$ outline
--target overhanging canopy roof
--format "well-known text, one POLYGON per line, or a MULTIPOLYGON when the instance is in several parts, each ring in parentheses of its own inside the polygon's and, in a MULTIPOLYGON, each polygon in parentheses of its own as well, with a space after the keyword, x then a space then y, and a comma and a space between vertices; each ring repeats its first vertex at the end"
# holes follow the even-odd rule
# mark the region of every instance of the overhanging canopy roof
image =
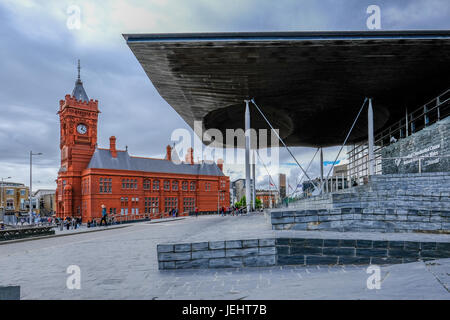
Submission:
MULTIPOLYGON (((195 120, 203 120, 205 129, 216 128, 222 131, 244 127, 244 99, 253 98, 288 144, 292 146, 328 146, 341 144, 365 97, 373 97, 375 131, 379 130, 404 116, 407 107, 411 111, 448 88, 450 83, 450 31, 375 31, 353 32, 269 32, 235 33, 153 34, 130 34, 124 35, 128 45, 160 94, 181 116, 192 128, 195 120)), ((363 114, 348 142, 359 142, 367 138, 367 116, 363 114)), ((252 128, 269 128, 255 108, 251 108, 252 128)))

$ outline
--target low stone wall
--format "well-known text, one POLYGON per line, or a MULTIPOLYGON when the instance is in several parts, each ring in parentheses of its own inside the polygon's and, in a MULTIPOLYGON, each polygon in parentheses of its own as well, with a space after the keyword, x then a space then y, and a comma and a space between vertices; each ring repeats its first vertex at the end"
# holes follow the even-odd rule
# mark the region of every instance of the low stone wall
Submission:
POLYGON ((286 238, 276 239, 277 257, 277 265, 334 265, 338 264, 342 265, 353 264, 394 264, 412 262, 422 260, 430 260, 450 257, 450 243, 430 242, 391 241, 340 239, 308 239, 286 238))
POLYGON ((56 233, 52 226, 31 226, 29 227, 22 227, 8 228, 4 230, 0 230, 0 242, 5 241, 33 237, 48 235, 52 235, 56 233))
POLYGON ((287 209, 283 211, 271 211, 271 217, 272 229, 277 230, 311 230, 344 231, 351 231, 396 232, 419 232, 442 233, 450 233, 450 211, 436 210, 391 209, 377 209, 369 208, 365 209, 357 208, 339 208, 341 209, 321 210, 297 210, 287 209))
POLYGON ((265 239, 218 241, 181 244, 161 244, 157 246, 159 266, 160 270, 176 269, 262 267, 278 265, 314 265, 379 264, 394 264, 437 259, 442 258, 450 258, 450 242, 401 241, 346 239, 285 238, 265 239))
POLYGON ((157 249, 159 266, 159 270, 172 269, 201 268, 223 268, 270 266, 276 265, 276 256, 275 239, 252 239, 250 240, 241 240, 219 241, 179 244, 158 244, 157 249))

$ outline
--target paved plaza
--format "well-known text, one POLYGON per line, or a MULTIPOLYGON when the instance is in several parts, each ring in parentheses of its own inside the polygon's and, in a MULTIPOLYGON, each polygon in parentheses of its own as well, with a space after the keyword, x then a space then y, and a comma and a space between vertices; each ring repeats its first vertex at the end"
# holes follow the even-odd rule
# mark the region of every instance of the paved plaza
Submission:
MULTIPOLYGON (((0 286, 21 286, 21 299, 450 299, 450 259, 381 266, 381 288, 369 290, 366 283, 370 274, 366 273, 367 266, 317 266, 313 267, 293 266, 233 269, 180 270, 158 271, 156 245, 160 243, 174 243, 229 239, 243 239, 275 235, 265 216, 261 214, 248 216, 201 216, 157 223, 137 223, 101 232, 90 232, 0 245, 0 286), (69 275, 65 272, 70 265, 78 265, 81 271, 81 289, 67 289, 66 282, 69 275)), ((407 240, 410 234, 394 236, 407 240)), ((432 240, 436 235, 421 235, 432 240)), ((330 238, 336 233, 326 233, 330 238)), ((310 235, 317 236, 317 232, 310 235)))

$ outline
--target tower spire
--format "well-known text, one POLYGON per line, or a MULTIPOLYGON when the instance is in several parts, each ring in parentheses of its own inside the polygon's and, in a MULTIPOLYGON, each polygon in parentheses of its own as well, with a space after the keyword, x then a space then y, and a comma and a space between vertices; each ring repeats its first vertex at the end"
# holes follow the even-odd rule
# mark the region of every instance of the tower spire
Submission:
POLYGON ((81 100, 88 103, 89 99, 84 89, 80 74, 81 72, 80 60, 78 58, 78 64, 77 68, 78 74, 77 81, 76 79, 74 90, 73 88, 72 96, 78 100, 81 100))
POLYGON ((78 59, 78 80, 80 81, 81 80, 80 75, 81 68, 80 63, 80 59, 78 59))

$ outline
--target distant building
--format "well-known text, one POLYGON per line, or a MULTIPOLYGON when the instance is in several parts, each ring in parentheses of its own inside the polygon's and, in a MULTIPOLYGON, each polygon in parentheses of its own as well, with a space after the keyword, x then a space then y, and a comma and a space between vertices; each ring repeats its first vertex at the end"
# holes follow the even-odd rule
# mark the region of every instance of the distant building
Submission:
MULTIPOLYGON (((29 187, 28 187, 21 183, 9 182, 0 182, 0 220, 4 220, 3 215, 14 215, 18 216, 22 215, 26 215, 29 209, 28 205, 29 201, 29 187)), ((34 208, 36 208, 36 204, 34 201, 34 208)))
POLYGON ((281 198, 282 199, 286 198, 286 175, 281 173, 279 175, 279 194, 281 198))
POLYGON ((262 201, 263 208, 272 208, 277 205, 280 201, 279 193, 277 191, 271 190, 256 190, 256 198, 262 201))
POLYGON ((55 192, 57 191, 54 189, 40 189, 35 192, 34 191, 33 197, 38 205, 36 212, 40 214, 41 216, 45 215, 46 216, 53 215, 56 211, 55 192))
POLYGON ((348 164, 343 164, 339 165, 335 165, 333 169, 333 176, 337 177, 341 177, 342 176, 347 177, 348 175, 348 164))
MULTIPOLYGON (((233 199, 232 204, 233 204, 240 201, 246 194, 246 179, 237 179, 231 183, 232 189, 233 199)), ((251 195, 253 191, 253 179, 250 179, 251 191, 251 195)))

